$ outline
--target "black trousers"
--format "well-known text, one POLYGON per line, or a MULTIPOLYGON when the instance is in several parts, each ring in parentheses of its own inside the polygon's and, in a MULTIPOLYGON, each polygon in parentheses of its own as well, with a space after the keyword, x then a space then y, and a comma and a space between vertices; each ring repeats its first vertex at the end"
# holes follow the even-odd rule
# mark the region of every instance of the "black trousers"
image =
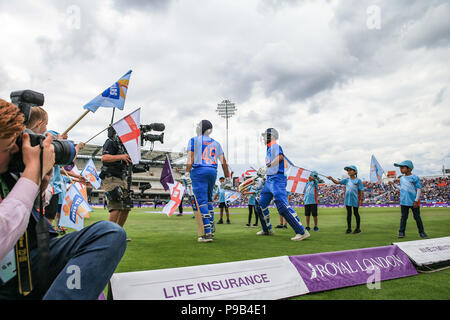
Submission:
POLYGON ((255 207, 254 205, 248 205, 249 210, 248 223, 249 225, 251 222, 252 213, 254 213, 255 217, 255 225, 259 224, 258 223, 258 217, 256 212, 255 207))
POLYGON ((422 221, 420 215, 420 207, 416 208, 415 208, 411 206, 405 206, 401 205, 401 216, 400 227, 399 232, 400 232, 404 233, 406 229, 406 225, 409 213, 409 209, 411 209, 413 213, 413 216, 416 222, 419 233, 424 233, 424 229, 422 221))
POLYGON ((347 212, 347 222, 348 230, 352 229, 351 228, 352 209, 353 207, 353 214, 355 215, 356 223, 356 228, 359 229, 360 227, 360 222, 359 207, 356 207, 346 206, 347 212))

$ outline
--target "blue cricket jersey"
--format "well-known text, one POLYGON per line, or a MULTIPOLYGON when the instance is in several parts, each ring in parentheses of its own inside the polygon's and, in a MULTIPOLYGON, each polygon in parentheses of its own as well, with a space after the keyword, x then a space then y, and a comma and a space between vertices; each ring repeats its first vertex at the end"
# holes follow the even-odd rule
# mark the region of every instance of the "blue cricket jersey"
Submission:
POLYGON ((191 138, 188 143, 187 151, 192 151, 194 154, 194 159, 193 168, 202 167, 211 167, 217 169, 218 163, 218 158, 224 153, 221 146, 218 142, 211 138, 207 136, 199 135, 199 136, 191 138))
POLYGON ((219 203, 221 203, 225 202, 225 189, 221 188, 220 184, 217 188, 216 193, 217 194, 219 195, 219 203))
MULTIPOLYGON (((271 163, 274 159, 280 155, 284 155, 282 147, 274 141, 272 142, 274 143, 269 143, 267 147, 267 149, 265 161, 266 166, 271 163)), ((285 169, 284 166, 284 158, 283 156, 283 160, 276 165, 269 167, 268 166, 267 175, 269 176, 277 174, 284 174, 285 169)))
POLYGON ((318 204, 318 184, 317 180, 313 180, 315 181, 308 181, 306 184, 304 194, 304 203, 305 205, 314 204, 318 204))
POLYGON ((400 179, 400 205, 409 206, 413 206, 415 201, 416 195, 416 189, 421 189, 421 185, 419 177, 415 175, 411 175, 409 176, 402 176, 400 179))
POLYGON ((359 191, 363 191, 364 189, 361 179, 357 178, 353 180, 349 178, 346 178, 340 181, 340 185, 345 185, 346 189, 345 190, 345 199, 344 203, 346 206, 359 207, 359 191))

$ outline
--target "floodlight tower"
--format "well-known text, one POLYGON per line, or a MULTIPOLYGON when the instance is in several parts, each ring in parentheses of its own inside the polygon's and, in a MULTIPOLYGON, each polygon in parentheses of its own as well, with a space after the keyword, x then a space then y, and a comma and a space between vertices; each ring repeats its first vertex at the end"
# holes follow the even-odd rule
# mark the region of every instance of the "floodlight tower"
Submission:
POLYGON ((228 147, 228 119, 232 117, 235 113, 237 109, 236 108, 234 103, 233 103, 229 100, 223 100, 222 102, 218 104, 216 111, 221 117, 226 119, 226 158, 228 162, 229 160, 228 147))

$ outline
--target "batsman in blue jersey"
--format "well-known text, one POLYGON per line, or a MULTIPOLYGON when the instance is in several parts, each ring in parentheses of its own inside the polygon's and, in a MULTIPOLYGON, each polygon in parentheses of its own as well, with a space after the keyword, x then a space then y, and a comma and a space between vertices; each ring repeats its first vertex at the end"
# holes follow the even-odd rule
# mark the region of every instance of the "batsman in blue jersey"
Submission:
POLYGON ((296 241, 302 240, 310 236, 309 232, 302 225, 294 209, 288 203, 286 186, 288 181, 284 173, 285 167, 284 163, 285 159, 281 146, 276 142, 279 137, 277 130, 269 127, 262 135, 267 148, 265 162, 266 166, 258 170, 259 175, 267 175, 266 181, 260 196, 259 204, 260 208, 259 212, 261 223, 263 230, 259 231, 256 235, 269 235, 273 234, 272 226, 269 217, 269 211, 268 206, 273 198, 280 215, 284 217, 296 234, 291 240, 296 241))
POLYGON ((204 231, 205 235, 198 238, 198 242, 211 242, 214 231, 213 193, 217 175, 218 160, 220 160, 226 179, 226 184, 231 185, 231 179, 224 153, 220 144, 209 136, 213 128, 211 122, 207 120, 202 120, 197 126, 197 136, 190 139, 187 148, 187 159, 186 172, 183 179, 192 183, 192 188, 197 201, 200 212, 202 216, 204 231))

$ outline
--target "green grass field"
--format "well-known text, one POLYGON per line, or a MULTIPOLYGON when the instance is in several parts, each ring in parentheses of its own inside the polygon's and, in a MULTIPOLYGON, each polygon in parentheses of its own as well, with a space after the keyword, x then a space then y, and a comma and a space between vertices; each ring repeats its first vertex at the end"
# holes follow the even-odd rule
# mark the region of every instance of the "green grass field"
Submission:
MULTIPOLYGON (((191 213, 180 217, 174 215, 170 217, 159 213, 149 213, 153 208, 132 209, 124 228, 131 239, 116 272, 126 272, 201 265, 288 255, 297 255, 390 245, 394 242, 416 240, 420 239, 415 222, 411 213, 408 221, 405 239, 397 239, 400 216, 400 208, 360 208, 362 234, 345 234, 346 226, 346 216, 345 209, 335 208, 319 208, 319 232, 311 232, 311 237, 303 241, 296 242, 289 240, 294 234, 292 229, 275 229, 275 236, 269 237, 255 236, 259 228, 246 226, 248 215, 247 209, 231 209, 231 224, 216 225, 215 241, 211 243, 197 243, 195 223, 191 213)), ((350 287, 301 296, 294 299, 450 299, 450 294, 450 269, 432 273, 381 282, 380 290, 370 290, 364 285, 350 287)), ((450 208, 421 208, 421 214, 426 231, 430 238, 450 236, 450 208)), ((100 220, 107 220, 108 214, 106 210, 96 208, 89 218, 85 220, 85 226, 100 220)), ((279 224, 279 216, 275 209, 271 209, 271 221, 273 225, 279 224)), ((305 225, 305 220, 303 208, 296 208, 300 218, 305 225)), ((219 213, 214 217, 218 221, 219 213)))

